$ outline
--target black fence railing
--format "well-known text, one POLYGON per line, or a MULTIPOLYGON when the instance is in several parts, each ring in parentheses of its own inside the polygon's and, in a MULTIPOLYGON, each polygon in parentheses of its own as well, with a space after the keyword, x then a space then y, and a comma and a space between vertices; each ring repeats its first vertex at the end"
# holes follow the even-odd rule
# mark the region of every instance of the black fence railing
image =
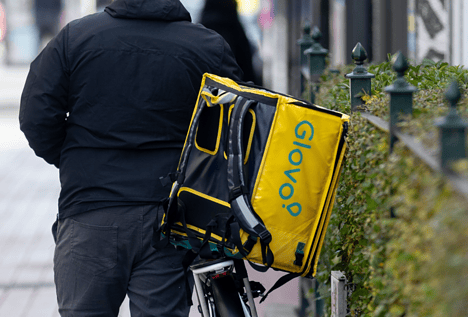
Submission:
MULTIPOLYGON (((464 176, 458 174, 450 169, 450 164, 459 159, 467 158, 466 137, 468 125, 459 115, 457 111, 457 105, 461 97, 460 89, 457 82, 452 82, 445 93, 445 98, 450 105, 449 113, 435 123, 439 130, 439 158, 434 158, 432 152, 410 135, 402 132, 398 125, 403 115, 413 115, 413 94, 418 90, 406 81, 405 74, 409 67, 407 60, 400 51, 393 58, 393 69, 397 74, 397 78, 392 85, 384 87, 390 98, 388 122, 370 113, 365 110, 363 96, 372 94, 372 79, 376 77, 364 67, 364 63, 367 58, 367 53, 361 44, 357 43, 351 55, 356 66, 353 71, 345 76, 349 78, 351 113, 357 112, 369 122, 381 130, 389 134, 389 152, 392 153, 395 142, 402 142, 415 155, 428 165, 432 170, 443 173, 448 181, 452 183, 454 189, 468 199, 468 179, 464 176)), ((315 96, 320 88, 320 78, 326 69, 326 61, 328 51, 319 44, 321 34, 317 27, 313 27, 312 36, 310 26, 305 26, 302 38, 298 40, 301 54, 301 95, 310 92, 309 100, 315 104, 315 96)), ((314 317, 324 316, 323 301, 317 292, 318 282, 314 280, 310 282, 301 282, 302 287, 311 287, 312 296, 304 296, 301 306, 298 310, 298 317, 310 316, 312 312, 314 317)), ((333 303, 334 297, 346 299, 347 295, 331 294, 333 307, 342 307, 343 303, 333 303)), ((332 312, 333 317, 345 317, 347 313, 337 309, 336 312, 332 312)), ((343 292, 348 292, 345 287, 343 292)))
MULTIPOLYGON (((345 75, 350 81, 350 94, 351 112, 359 111, 363 117, 380 129, 389 133, 390 141, 390 152, 392 151, 394 142, 401 141, 429 166, 434 170, 445 172, 448 178, 460 186, 455 186, 460 193, 468 197, 468 180, 454 174, 449 168, 450 162, 467 157, 466 142, 467 123, 459 115, 456 108, 461 97, 461 93, 457 82, 452 82, 445 94, 446 99, 450 105, 450 112, 436 123, 439 129, 440 155, 439 161, 433 158, 431 152, 409 135, 402 133, 398 127, 402 115, 411 115, 413 111, 413 94, 418 90, 405 80, 404 76, 409 67, 406 59, 401 52, 397 53, 393 61, 393 69, 397 74, 397 78, 393 84, 385 88, 390 97, 390 118, 388 122, 367 112, 359 107, 365 103, 361 96, 371 95, 371 83, 375 75, 368 72, 363 65, 367 57, 367 53, 359 42, 352 51, 352 57, 357 67, 350 73, 345 75)), ((319 30, 315 27, 312 36, 306 33, 311 27, 305 27, 303 38, 297 42, 301 44, 301 51, 309 58, 305 59, 301 55, 301 82, 303 82, 301 94, 305 91, 308 84, 310 91, 310 101, 315 103, 315 95, 319 88, 320 76, 326 71, 325 61, 328 51, 320 46, 318 42, 321 36, 319 30)))

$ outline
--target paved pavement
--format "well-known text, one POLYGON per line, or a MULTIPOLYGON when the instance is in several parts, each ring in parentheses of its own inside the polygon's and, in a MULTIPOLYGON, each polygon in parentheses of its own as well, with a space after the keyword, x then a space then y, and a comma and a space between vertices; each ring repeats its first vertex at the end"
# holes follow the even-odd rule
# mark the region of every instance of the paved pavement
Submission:
MULTIPOLYGON (((0 317, 58 317, 52 265, 54 244, 50 229, 56 215, 59 190, 58 172, 56 168, 46 163, 30 150, 24 137, 19 130, 17 118, 20 94, 28 71, 28 67, 7 67, 0 64, 0 267, 0 317)), ((276 316, 282 310, 282 317, 291 316, 289 312, 298 304, 298 286, 296 280, 271 294, 267 301, 259 307, 259 317, 276 316), (276 315, 270 314, 275 311, 276 315)), ((273 272, 262 274, 250 271, 251 280, 261 281, 268 290, 282 273, 273 272)), ((121 307, 120 317, 129 317, 128 298, 121 307)), ((193 305, 190 317, 200 316, 193 305)))

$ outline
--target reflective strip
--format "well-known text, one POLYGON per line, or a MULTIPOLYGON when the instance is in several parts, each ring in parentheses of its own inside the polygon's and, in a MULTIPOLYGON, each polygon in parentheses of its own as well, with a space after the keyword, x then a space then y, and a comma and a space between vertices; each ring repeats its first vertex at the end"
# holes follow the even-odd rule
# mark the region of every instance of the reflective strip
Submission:
POLYGON ((179 185, 177 181, 175 181, 172 188, 170 195, 170 197, 172 197, 176 194, 175 191, 177 191, 179 187, 179 185))
POLYGON ((252 229, 259 224, 258 220, 255 218, 250 209, 247 205, 244 199, 244 196, 240 196, 235 199, 242 213, 246 219, 248 223, 251 227, 252 229))

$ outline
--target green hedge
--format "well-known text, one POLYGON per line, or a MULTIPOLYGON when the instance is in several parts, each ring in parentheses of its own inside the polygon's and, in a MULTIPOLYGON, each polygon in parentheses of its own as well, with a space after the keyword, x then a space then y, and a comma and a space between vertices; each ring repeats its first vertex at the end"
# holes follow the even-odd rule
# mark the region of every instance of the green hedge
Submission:
MULTIPOLYGON (((351 120, 347 158, 341 177, 334 209, 330 222, 320 260, 317 277, 321 285, 319 292, 326 297, 326 314, 330 315, 330 298, 325 295, 330 293, 330 271, 335 270, 344 271, 353 289, 352 295, 348 299, 352 316, 466 316, 468 311, 468 201, 456 193, 443 175, 432 171, 400 142, 396 144, 393 154, 389 155, 388 134, 376 128, 358 113, 351 114, 351 120), (390 217, 390 207, 394 210, 396 217, 390 217)), ((414 98, 414 118, 405 118, 401 125, 402 131, 416 137, 437 156, 438 146, 437 128, 433 124, 435 118, 445 115, 449 108, 442 95, 452 79, 457 79, 465 92, 468 84, 468 71, 448 64, 425 61, 420 65, 411 65, 406 76, 408 81, 419 89, 414 98)), ((354 67, 346 66, 341 69, 341 76, 327 71, 323 76, 320 91, 316 97, 316 104, 350 114, 349 81, 342 75, 350 72, 354 67)), ((382 90, 397 78, 388 61, 378 65, 370 65, 368 70, 377 76, 372 83, 372 98, 366 95, 366 110, 388 121, 388 96, 382 90)), ((466 93, 458 108, 463 117, 468 118, 466 93)), ((466 161, 460 161, 457 166, 464 173, 468 165, 466 161)))

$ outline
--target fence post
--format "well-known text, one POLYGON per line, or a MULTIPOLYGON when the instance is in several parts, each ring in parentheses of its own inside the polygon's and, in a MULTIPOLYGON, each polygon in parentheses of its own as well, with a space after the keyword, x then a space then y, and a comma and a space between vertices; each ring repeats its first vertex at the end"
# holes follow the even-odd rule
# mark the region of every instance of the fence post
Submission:
POLYGON ((313 316, 316 317, 320 317, 324 316, 324 300, 322 299, 320 294, 318 290, 320 285, 317 279, 315 277, 312 281, 313 286, 313 290, 312 303, 313 303, 312 308, 313 316))
POLYGON ((347 296, 346 277, 342 272, 338 271, 332 271, 331 274, 331 317, 345 317, 347 314, 347 301, 346 303, 347 296))
POLYGON ((299 280, 300 302, 297 311, 296 309, 297 317, 306 317, 310 315, 311 309, 311 304, 309 301, 308 295, 313 287, 312 283, 312 279, 302 277, 299 280))
POLYGON ((322 47, 319 42, 322 37, 322 34, 316 25, 313 29, 311 37, 312 37, 313 43, 311 47, 303 53, 308 56, 309 71, 311 84, 310 88, 311 88, 310 100, 313 104, 315 101, 315 94, 319 89, 318 85, 320 77, 323 73, 326 67, 325 59, 328 53, 328 50, 322 47))
POLYGON ((466 135, 468 124, 457 114, 457 104, 461 97, 460 89, 458 83, 454 80, 450 85, 445 94, 446 99, 450 105, 449 113, 444 117, 437 120, 436 125, 439 129, 440 151, 441 168, 445 170, 449 169, 449 164, 455 160, 465 158, 467 157, 466 144, 466 135))
POLYGON ((393 62, 393 68, 397 74, 397 78, 393 84, 385 88, 385 90, 390 96, 390 154, 393 150, 393 147, 396 140, 395 134, 396 126, 400 119, 399 116, 402 114, 407 115, 412 113, 412 105, 413 93, 417 91, 417 89, 406 81, 404 77, 406 71, 408 70, 409 66, 405 57, 400 51, 395 56, 393 62))
POLYGON ((296 309, 296 313, 297 317, 305 317, 307 316, 320 317, 324 316, 324 301, 321 297, 318 291, 319 283, 316 278, 308 279, 310 278, 301 278, 299 282, 300 292, 300 306, 296 309))
POLYGON ((314 42, 311 36, 310 35, 311 29, 310 24, 306 23, 303 29, 303 34, 302 38, 297 41, 297 43, 300 47, 300 62, 301 84, 300 90, 301 94, 301 96, 305 89, 305 84, 306 80, 304 76, 304 73, 303 68, 308 66, 307 65, 308 59, 304 52, 311 47, 314 42))
POLYGON ((351 111, 352 112, 356 111, 357 107, 364 103, 361 97, 363 93, 370 95, 371 93, 371 79, 375 77, 375 75, 371 73, 367 72, 367 70, 363 65, 368 56, 366 51, 359 41, 354 48, 351 55, 354 62, 356 66, 352 73, 346 74, 345 77, 350 79, 350 89, 351 111))

